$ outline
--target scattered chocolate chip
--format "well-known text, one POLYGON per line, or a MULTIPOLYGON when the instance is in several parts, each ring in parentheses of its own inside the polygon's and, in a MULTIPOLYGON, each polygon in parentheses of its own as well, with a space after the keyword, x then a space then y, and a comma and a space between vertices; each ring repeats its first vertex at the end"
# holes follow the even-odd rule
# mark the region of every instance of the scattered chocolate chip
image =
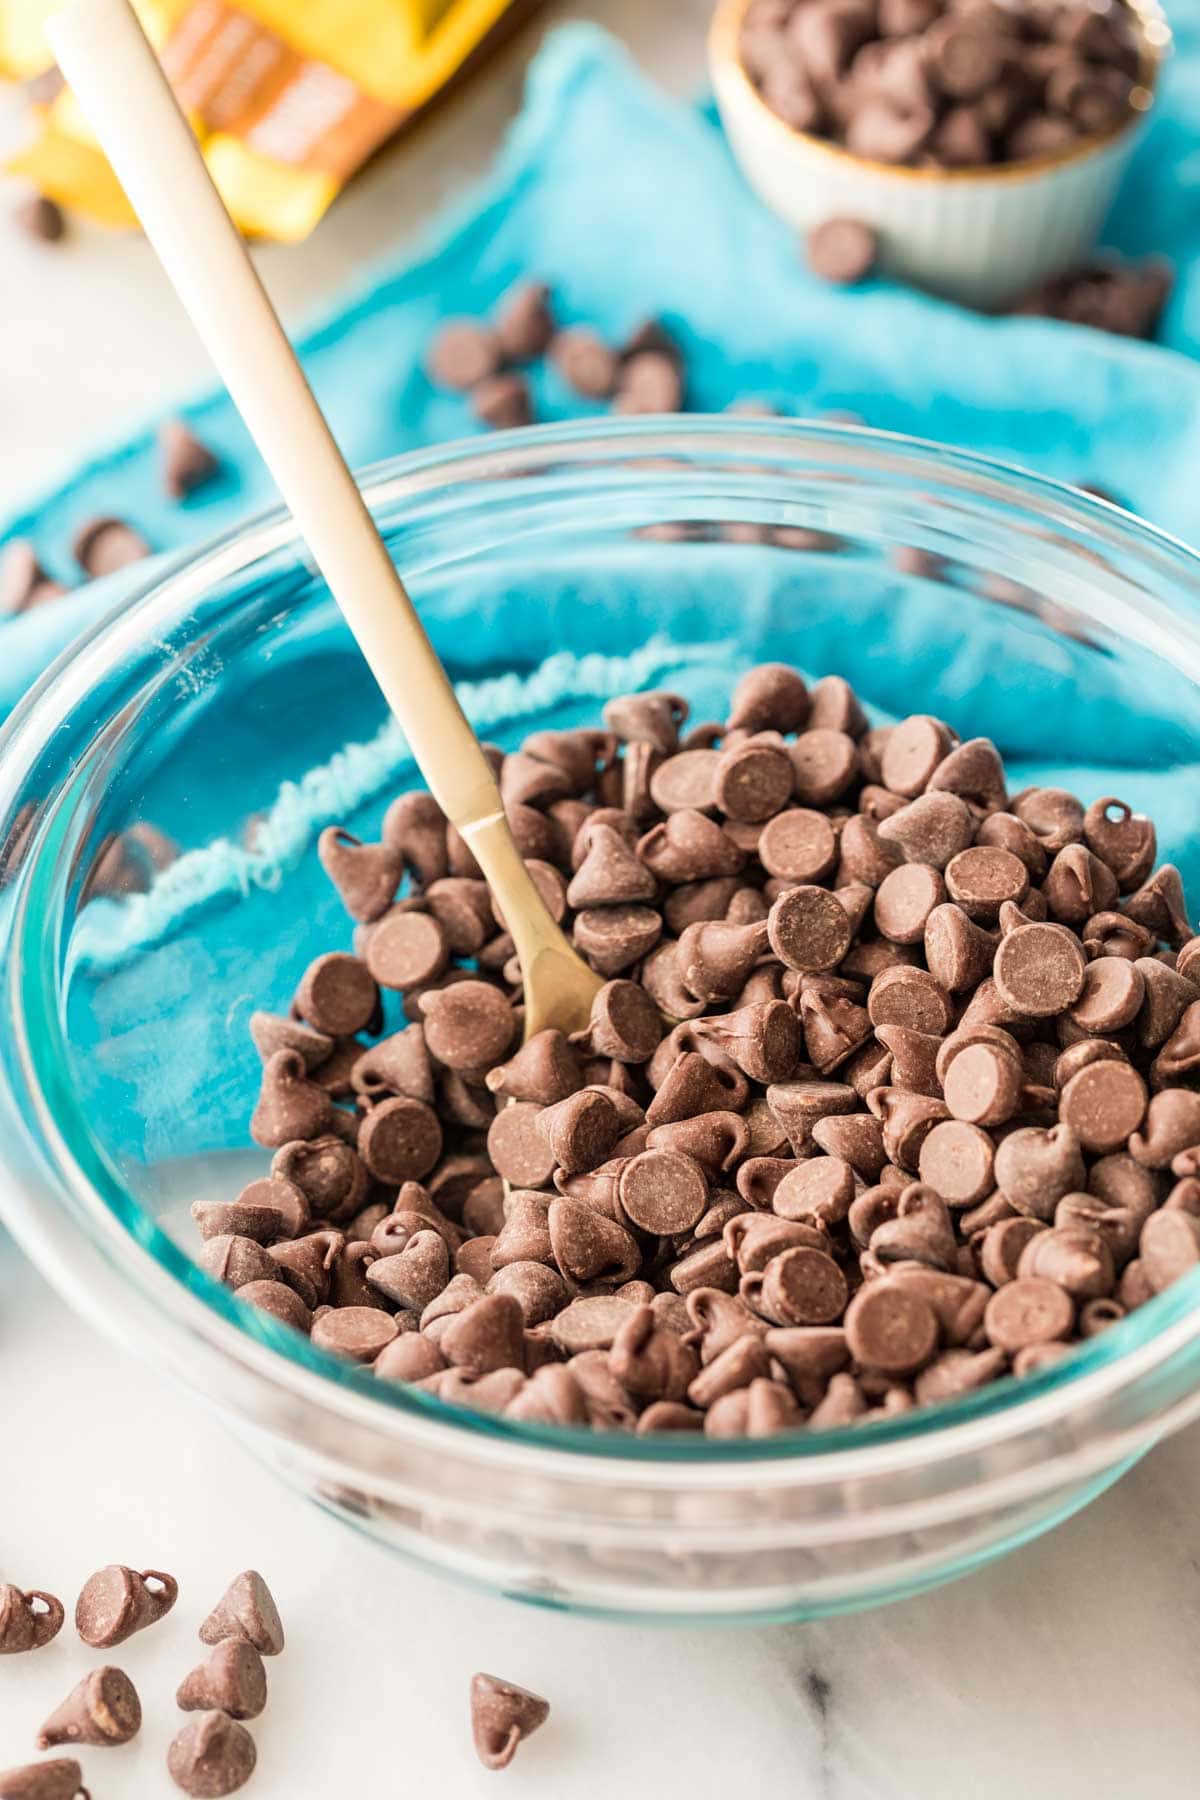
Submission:
POLYGON ((262 1656, 278 1655, 284 1647, 284 1632, 275 1603, 262 1576, 255 1571, 245 1571, 233 1580, 221 1600, 201 1625, 198 1635, 204 1644, 215 1645, 230 1638, 251 1644, 262 1656))
POLYGON ((0 1772, 0 1800, 90 1800, 89 1792, 82 1784, 82 1770, 77 1760, 69 1758, 56 1758, 0 1772))
POLYGON ((169 419, 159 428, 158 446, 163 485, 168 497, 180 501, 214 478, 221 468, 218 458, 191 430, 181 419, 169 419))
POLYGON ((105 517, 88 521, 77 530, 72 540, 72 553, 86 575, 93 579, 113 573, 150 555, 150 546, 133 526, 121 519, 105 517))
POLYGON ((255 1768, 257 1757, 254 1741, 244 1727, 219 1710, 208 1710, 179 1732, 168 1749, 167 1766, 172 1779, 180 1789, 199 1800, 219 1800, 241 1788, 249 1779, 255 1768))
POLYGON ((471 406, 476 417, 483 423, 495 429, 511 429, 530 424, 533 417, 532 398, 527 378, 517 371, 505 370, 479 380, 471 390, 471 406))
POLYGON ((471 1713, 472 1733, 477 1755, 485 1767, 492 1770, 502 1770, 510 1764, 520 1743, 539 1728, 549 1716, 549 1703, 538 1695, 489 1674, 476 1673, 471 1680, 471 1713))
POLYGON ((597 333, 586 327, 579 326, 557 332, 549 345, 549 355, 568 384, 583 397, 598 400, 609 399, 616 389, 621 362, 616 352, 606 345, 597 333))
POLYGON ((439 385, 460 390, 467 390, 496 373, 500 366, 502 353, 497 333, 474 321, 462 321, 446 325, 436 337, 430 350, 430 374, 439 385))
POLYGON ((44 1647, 53 1640, 61 1629, 65 1615, 62 1603, 52 1595, 40 1590, 21 1590, 11 1583, 0 1583, 0 1655, 18 1654, 44 1647))
POLYGON ((16 223, 30 238, 45 243, 59 243, 66 233, 66 219, 62 208, 48 196, 34 195, 19 203, 15 209, 13 216, 16 223))
POLYGON ((859 220, 848 218, 832 218, 809 230, 806 241, 806 251, 810 269, 824 280, 839 285, 854 285, 864 280, 874 269, 879 253, 878 236, 871 227, 859 220))
POLYGON ((65 1744, 120 1745, 130 1742, 142 1725, 142 1710, 136 1690, 126 1673, 112 1666, 104 1666, 83 1678, 43 1725, 36 1738, 41 1750, 65 1744))
POLYGON ((261 1655, 250 1642, 231 1637, 217 1644, 208 1658, 185 1677, 176 1692, 176 1704, 183 1711, 218 1710, 237 1720, 251 1720, 263 1712, 267 1698, 267 1678, 261 1655))
POLYGON ((53 580, 42 567, 32 544, 22 539, 14 539, 6 546, 0 559, 0 613, 9 614, 24 612, 60 597, 68 591, 63 585, 53 580))
POLYGON ((75 1625, 80 1638, 92 1648, 111 1648, 124 1642, 136 1632, 156 1623, 170 1611, 178 1597, 178 1585, 172 1576, 155 1570, 135 1571, 122 1565, 108 1565, 90 1577, 79 1594, 75 1610, 75 1625))

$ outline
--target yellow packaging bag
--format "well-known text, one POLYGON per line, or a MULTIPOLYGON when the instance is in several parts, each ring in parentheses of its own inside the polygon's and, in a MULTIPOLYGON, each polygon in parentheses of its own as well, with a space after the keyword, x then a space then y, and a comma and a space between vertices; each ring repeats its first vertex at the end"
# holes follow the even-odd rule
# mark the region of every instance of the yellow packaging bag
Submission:
MULTIPOLYGON (((200 138, 214 178, 239 226, 248 234, 296 242, 310 232, 341 188, 376 149, 456 75, 510 17, 528 9, 514 0, 135 0, 137 11, 200 138)), ((134 225, 133 213, 70 93, 64 88, 42 108, 40 128, 32 144, 9 161, 8 168, 63 205, 111 225, 134 225)), ((0 74, 30 81, 51 66, 42 28, 58 0, 0 0, 0 74)))

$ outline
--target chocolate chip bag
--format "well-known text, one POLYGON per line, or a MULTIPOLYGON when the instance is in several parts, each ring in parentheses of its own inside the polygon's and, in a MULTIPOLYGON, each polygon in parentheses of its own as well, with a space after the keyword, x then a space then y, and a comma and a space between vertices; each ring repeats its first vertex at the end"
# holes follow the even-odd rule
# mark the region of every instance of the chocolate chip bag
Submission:
MULTIPOLYGON (((304 239, 354 172, 526 6, 527 0, 137 0, 137 9, 202 140, 211 171, 236 221, 247 234, 287 241, 304 239)), ((0 73, 34 83, 41 114, 38 135, 8 166, 54 200, 107 224, 124 227, 135 222, 127 201, 67 88, 55 93, 44 79, 50 60, 42 29, 54 0, 0 0, 0 73)))

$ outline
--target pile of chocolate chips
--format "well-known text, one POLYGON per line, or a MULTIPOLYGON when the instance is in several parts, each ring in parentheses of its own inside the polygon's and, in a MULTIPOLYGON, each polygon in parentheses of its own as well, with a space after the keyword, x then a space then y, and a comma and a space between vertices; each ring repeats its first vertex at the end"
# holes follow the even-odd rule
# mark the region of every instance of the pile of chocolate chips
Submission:
MULTIPOLYGON (((267 1680, 262 1658, 281 1653, 285 1637, 276 1606, 262 1575, 249 1569, 237 1576, 201 1625, 198 1636, 212 1653, 183 1679, 175 1694, 178 1709, 199 1715, 175 1735, 167 1755, 167 1769, 176 1786, 197 1800, 216 1800, 243 1787, 258 1761, 254 1740, 241 1721, 258 1718, 267 1704, 267 1680)), ((77 1636, 92 1649, 111 1650, 165 1617, 177 1602, 179 1585, 170 1574, 113 1564, 94 1572, 79 1593, 74 1614, 77 1636)), ((121 1668, 107 1663, 84 1676, 45 1721, 36 1738, 38 1749, 123 1746, 139 1735, 143 1721, 142 1703, 133 1682, 121 1668)), ((66 1609, 53 1594, 0 1583, 0 1656, 43 1649, 62 1629, 66 1609)), ((78 1760, 71 1755, 0 1771, 0 1800, 89 1800, 78 1760)))
POLYGON ((575 394, 592 402, 610 402, 613 413, 652 414, 680 411, 684 400, 682 361, 678 347, 658 321, 646 321, 619 347, 610 346, 597 331, 583 324, 561 329, 554 319, 549 288, 542 281, 518 284, 503 300, 493 321, 464 319, 449 322, 434 338, 429 355, 429 372, 436 384, 468 393, 477 420, 496 429, 528 425, 534 417, 529 382, 521 367, 548 357, 575 394))
POLYGON ((1192 938, 1177 870, 1155 864, 1155 826, 1120 801, 1037 787, 1010 796, 996 746, 922 714, 873 730, 847 682, 766 664, 738 682, 727 721, 686 726, 687 704, 668 692, 635 693, 607 704, 602 729, 535 732, 516 753, 491 752, 514 833, 548 905, 604 981, 585 1032, 521 1038, 521 988, 511 940, 467 847, 426 793, 403 793, 387 811, 379 844, 328 829, 319 852, 356 925, 353 951, 321 955, 303 972, 289 1017, 257 1013, 250 1028, 266 1066, 251 1134, 275 1152, 270 1173, 229 1202, 196 1205, 205 1269, 321 1347, 444 1398, 521 1419, 622 1430, 758 1435, 895 1414, 1061 1358, 1200 1262, 1200 938, 1192 938), (406 1024, 382 1037, 384 993, 402 996, 406 1024))
POLYGON ((1123 0, 1008 0, 751 0, 740 34, 742 63, 769 107, 791 127, 826 138, 865 159, 921 167, 979 167, 1056 155, 1128 118, 1140 62, 1136 21, 1123 0))

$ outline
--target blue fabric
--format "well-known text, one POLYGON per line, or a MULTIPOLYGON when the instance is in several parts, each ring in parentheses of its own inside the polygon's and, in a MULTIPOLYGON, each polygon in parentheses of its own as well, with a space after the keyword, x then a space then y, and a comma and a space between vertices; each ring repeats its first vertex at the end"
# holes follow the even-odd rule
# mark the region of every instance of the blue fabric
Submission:
MULTIPOLYGON (((1122 340, 1051 321, 985 318, 881 280, 849 293, 828 288, 806 272, 791 234, 750 196, 711 117, 661 96, 602 33, 588 26, 567 27, 551 38, 532 70, 526 106, 492 177, 401 263, 380 272, 300 343, 305 366, 348 459, 357 466, 474 430, 465 400, 433 388, 422 367, 431 333, 447 315, 485 313, 514 280, 532 271, 551 281, 563 318, 585 320, 617 338, 648 313, 662 315, 685 347, 692 410, 716 410, 749 395, 801 414, 849 408, 873 425, 981 450, 1068 481, 1098 481, 1148 518, 1186 537, 1200 535, 1200 365, 1200 219, 1200 9, 1172 7, 1177 41, 1158 107, 1116 204, 1108 241, 1132 252, 1162 251, 1176 259, 1179 276, 1157 346, 1122 340)), ((31 536, 51 573, 74 580, 66 547, 75 526, 110 511, 136 522, 157 550, 177 549, 224 529, 273 499, 273 489, 226 395, 214 390, 184 410, 223 461, 223 476, 178 506, 161 497, 152 421, 102 452, 10 521, 0 537, 31 536)), ((145 575, 145 567, 5 626, 0 712, 7 710, 53 653, 145 575)), ((538 417, 569 418, 584 409, 550 369, 536 377, 538 417)))
MULTIPOLYGON (((966 445, 1070 481, 1098 481, 1155 522, 1190 537, 1200 526, 1200 157, 1187 122, 1200 114, 1200 19, 1182 17, 1161 103, 1117 206, 1108 240, 1132 251, 1169 251, 1181 275, 1157 346, 1125 341, 1049 321, 984 318, 883 281, 837 292, 808 275, 791 235, 750 197, 711 116, 662 98, 600 32, 580 26, 557 33, 534 66, 525 110, 490 181, 399 266, 385 271, 300 344, 308 373, 350 460, 359 465, 473 430, 465 400, 433 388, 422 368, 429 337, 447 315, 486 313, 515 279, 534 273, 551 282, 564 321, 588 321, 616 340, 647 314, 661 316, 684 348, 692 409, 716 411, 749 396, 801 414, 848 408, 876 426, 966 445)), ((1112 664, 1046 631, 1041 669, 1027 642, 1041 628, 1022 614, 947 605, 945 589, 879 578, 869 621, 854 629, 863 570, 801 555, 781 580, 778 553, 737 557, 737 652, 712 601, 719 546, 691 577, 675 557, 664 577, 654 544, 635 544, 624 563, 564 569, 554 595, 513 567, 479 583, 459 578, 416 595, 482 729, 509 743, 531 726, 592 718, 614 683, 665 681, 689 695, 699 716, 718 714, 733 678, 757 654, 787 655, 815 674, 835 666, 860 685, 881 719, 918 705, 995 736, 1012 764, 1012 784, 1057 779, 1091 797, 1113 791, 1156 815, 1187 876, 1200 871, 1200 779, 1180 762, 1179 743, 1200 741, 1190 684, 1112 664), (494 682, 497 643, 518 675, 494 682), (635 669, 618 660, 658 632, 635 669), (1078 700, 1067 717, 1053 701, 1068 686, 1078 700), (1020 658, 1005 659, 1010 634, 1023 636, 1020 658)), ((76 932, 70 1027, 80 1094, 123 1152, 140 1160, 241 1141, 255 1063, 243 1026, 250 1004, 284 1005, 306 956, 346 934, 310 849, 317 829, 333 820, 371 831, 390 792, 412 779, 402 739, 361 716, 361 689, 330 700, 319 741, 271 740, 246 688, 233 681, 221 693, 229 725, 224 764, 211 761, 212 710, 191 735, 186 715, 174 722, 144 796, 146 814, 177 826, 170 793, 187 793, 186 853, 148 897, 89 906, 76 932), (267 822, 253 850, 212 833, 230 814, 220 782, 267 822), (182 1055, 176 1023, 186 1010, 190 1037, 182 1055)), ((152 421, 11 522, 8 534, 33 536, 49 569, 67 577, 62 547, 81 520, 109 511, 131 518, 159 550, 173 555, 272 501, 271 487, 225 396, 213 393, 185 408, 200 436, 222 455, 223 477, 178 507, 160 498, 152 421)), ((51 656, 147 578, 144 565, 1 627, 0 713, 13 705, 51 656)), ((574 417, 582 407, 548 368, 534 376, 539 418, 574 417)))

